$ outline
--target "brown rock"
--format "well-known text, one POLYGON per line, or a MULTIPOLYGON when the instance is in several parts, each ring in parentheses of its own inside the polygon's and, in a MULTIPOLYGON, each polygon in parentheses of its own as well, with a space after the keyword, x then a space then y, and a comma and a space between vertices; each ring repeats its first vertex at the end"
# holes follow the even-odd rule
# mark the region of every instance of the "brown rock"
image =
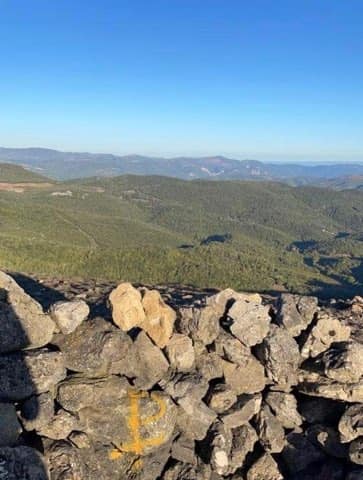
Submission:
POLYGON ((263 367, 252 354, 245 357, 245 365, 238 365, 223 360, 223 370, 226 384, 232 388, 237 395, 257 393, 263 390, 266 384, 266 380, 263 367))
POLYGON ((139 324, 143 330, 147 333, 157 346, 164 348, 168 343, 171 336, 172 336, 176 314, 172 308, 165 304, 158 291, 156 290, 146 290, 142 299, 142 303, 145 313, 145 319, 139 324))
POLYGON ((277 464, 273 458, 269 453, 264 453, 253 465, 249 470, 247 474, 247 480, 283 480, 283 477, 280 472, 277 464))
POLYGON ((176 370, 183 372, 191 370, 194 365, 195 359, 195 355, 192 340, 188 336, 181 334, 175 333, 171 338, 166 348, 166 353, 170 363, 171 367, 176 370))

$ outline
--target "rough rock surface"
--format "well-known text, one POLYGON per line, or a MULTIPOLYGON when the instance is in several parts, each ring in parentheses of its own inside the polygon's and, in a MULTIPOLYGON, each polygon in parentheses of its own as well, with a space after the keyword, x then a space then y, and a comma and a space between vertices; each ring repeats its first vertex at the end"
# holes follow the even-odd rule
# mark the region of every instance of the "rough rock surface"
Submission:
POLYGON ((118 478, 129 480, 361 480, 363 472, 363 335, 363 301, 356 299, 338 308, 319 304, 315 298, 284 294, 274 302, 271 298, 225 290, 221 292, 196 292, 187 287, 155 288, 141 286, 67 282, 31 284, 33 299, 7 275, 0 275, 0 313, 6 327, 0 341, 0 480, 108 480, 118 478), (26 328, 31 342, 12 334, 7 321, 19 318, 19 331, 26 328), (44 322, 44 331, 40 330, 39 321, 44 322), (43 311, 51 311, 54 320, 43 311))

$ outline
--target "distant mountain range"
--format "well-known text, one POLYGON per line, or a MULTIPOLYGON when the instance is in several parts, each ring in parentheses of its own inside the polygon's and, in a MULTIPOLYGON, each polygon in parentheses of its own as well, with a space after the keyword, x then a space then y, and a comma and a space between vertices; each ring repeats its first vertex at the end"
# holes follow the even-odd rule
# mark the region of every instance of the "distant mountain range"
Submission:
POLYGON ((310 165, 283 163, 266 163, 255 160, 239 160, 218 156, 193 158, 189 157, 163 158, 134 155, 119 156, 110 154, 63 152, 55 150, 42 148, 0 148, 0 162, 8 162, 20 165, 46 176, 60 180, 74 179, 81 177, 99 177, 116 176, 124 174, 153 175, 161 175, 183 179, 207 179, 230 180, 235 179, 270 180, 286 182, 293 185, 320 184, 327 180, 331 180, 342 177, 356 177, 363 176, 363 163, 310 165))

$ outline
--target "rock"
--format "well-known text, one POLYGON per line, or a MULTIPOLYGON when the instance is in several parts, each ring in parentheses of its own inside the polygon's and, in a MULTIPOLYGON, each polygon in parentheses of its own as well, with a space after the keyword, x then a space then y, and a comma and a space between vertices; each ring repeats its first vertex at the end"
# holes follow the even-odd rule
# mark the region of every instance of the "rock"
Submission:
POLYGON ((197 464, 197 459, 195 451, 195 441, 182 435, 180 435, 173 443, 171 453, 172 458, 181 462, 186 463, 193 464, 197 464))
POLYGON ((248 471, 247 476, 247 480, 283 480, 283 477, 280 472, 277 464, 273 458, 269 453, 264 453, 252 466, 248 471))
POLYGON ((305 371, 301 371, 299 376, 300 380, 298 387, 299 391, 307 395, 322 397, 330 399, 343 401, 351 403, 363 403, 363 379, 356 383, 343 383, 337 382, 315 373, 305 371))
POLYGON ((363 344, 351 342, 340 342, 333 345, 326 351, 317 358, 317 364, 323 371, 326 376, 331 379, 341 383, 355 383, 359 381, 363 375, 363 344))
POLYGON ((112 310, 112 317, 114 322, 121 330, 126 331, 139 326, 145 321, 145 314, 142 302, 141 293, 129 283, 122 283, 110 293, 109 299, 112 310))
POLYGON ((285 433, 281 423, 278 420, 272 413, 268 405, 265 403, 257 416, 256 423, 256 430, 259 436, 260 441, 265 450, 270 453, 277 453, 282 451, 284 447, 285 443, 285 433))
POLYGON ((279 386, 279 390, 288 391, 292 385, 297 385, 297 372, 300 362, 300 355, 297 343, 285 329, 275 325, 271 325, 268 335, 259 346, 258 351, 258 355, 265 367, 269 379, 279 386))
POLYGON ((278 303, 277 322, 281 325, 285 327, 291 336, 295 337, 299 336, 301 332, 307 328, 313 320, 315 312, 317 311, 318 301, 316 297, 311 297, 288 294, 282 294, 278 303))
POLYGON ((178 413, 178 428, 188 439, 199 440, 203 440, 207 434, 210 427, 213 424, 217 417, 216 413, 206 406, 204 402, 191 402, 189 397, 185 397, 178 401, 181 408, 178 413))
POLYGON ((325 457, 323 452, 309 441, 303 433, 299 433, 291 432, 286 437, 286 444, 282 452, 282 456, 284 463, 291 474, 295 474, 303 471, 310 465, 323 460, 325 457))
MULTIPOLYGON (((9 403, 0 403, 0 447, 11 446, 15 444, 22 430, 20 423, 19 423, 14 405, 9 403)), ((0 475, 1 473, 1 467, 0 469, 0 475)))
POLYGON ((249 420, 253 418, 259 411, 261 406, 262 398, 261 393, 256 395, 243 395, 239 397, 236 403, 224 414, 220 417, 226 427, 227 428, 232 429, 242 425, 247 424, 249 420))
POLYGON ((178 320, 177 325, 179 332, 191 336, 194 341, 199 341, 204 345, 210 345, 218 336, 220 330, 219 323, 220 316, 210 305, 202 308, 181 308, 179 312, 181 316, 178 320))
POLYGON ((51 318, 44 313, 40 304, 27 295, 21 287, 8 275, 0 271, 0 292, 2 292, 0 303, 0 315, 1 319, 0 340, 0 353, 5 353, 23 349, 32 349, 44 346, 51 341, 55 329, 55 325, 51 318))
POLYGON ((232 443, 232 432, 226 428, 224 424, 218 421, 212 428, 210 435, 212 438, 208 450, 210 450, 210 462, 212 470, 223 476, 229 473, 229 459, 231 451, 232 443))
POLYGON ((49 391, 59 382, 64 379, 66 375, 63 355, 59 352, 42 349, 21 353, 11 353, 6 355, 0 356, 0 369, 1 373, 0 392, 0 401, 16 401, 24 399, 36 393, 43 393, 49 391))
POLYGON ((250 424, 246 424, 236 428, 232 430, 233 437, 232 438, 232 444, 229 465, 229 474, 235 473, 237 469, 241 468, 243 465, 248 453, 253 451, 255 445, 258 440, 257 434, 250 424))
POLYGON ((192 340, 188 336, 176 333, 171 337, 171 338, 166 348, 166 353, 171 367, 176 370, 183 372, 191 370, 193 368, 195 360, 195 355, 192 340))
POLYGON ((332 317, 325 313, 319 313, 317 321, 315 325, 309 333, 301 349, 301 355, 305 358, 312 357, 314 358, 326 350, 335 342, 345 341, 349 339, 351 330, 350 327, 342 325, 338 319, 332 317))
POLYGON ((266 383, 266 379, 264 375, 264 369, 263 367, 252 354, 245 357, 245 365, 237 365, 223 360, 223 371, 226 384, 232 388, 237 395, 257 393, 263 390, 266 383))
POLYGON ((155 391, 150 393, 134 389, 130 389, 125 397, 121 397, 113 407, 110 403, 108 406, 101 405, 84 407, 78 411, 79 425, 78 429, 96 441, 114 445, 122 452, 143 456, 155 451, 169 441, 173 433, 176 420, 176 408, 169 396, 162 392, 155 391))
POLYGON ((30 431, 35 430, 39 430, 45 425, 49 424, 54 415, 54 401, 52 395, 48 392, 37 396, 33 395, 23 403, 21 411, 21 420, 25 430, 30 431))
POLYGON ((349 455, 350 461, 354 463, 354 464, 363 465, 363 436, 361 436, 352 441, 349 447, 349 455))
POLYGON ((82 451, 78 449, 73 448, 72 444, 64 441, 59 442, 54 442, 51 446, 46 449, 46 460, 52 475, 51 480, 73 480, 90 479, 86 466, 82 458, 82 451))
POLYGON ((51 317, 57 325, 60 330, 63 334, 67 334, 71 333, 88 317, 89 313, 89 308, 87 304, 84 300, 79 299, 71 301, 61 301, 57 302, 51 306, 50 313, 51 317))
POLYGON ((191 403, 199 403, 207 393, 209 386, 208 382, 199 374, 194 372, 193 373, 177 374, 166 380, 160 382, 160 386, 177 402, 183 399, 191 403))
POLYGON ((24 446, 19 446, 14 448, 8 447, 0 447, 0 480, 49 480, 49 473, 46 464, 41 455, 38 451, 30 447, 24 446))
POLYGON ((163 480, 212 480, 211 475, 211 470, 209 465, 204 464, 201 462, 196 465, 191 465, 182 463, 178 463, 170 465, 165 472, 163 476, 163 480))
POLYGON ((100 405, 105 409, 116 409, 121 398, 126 398, 131 387, 129 383, 125 378, 117 376, 110 376, 105 378, 95 379, 90 379, 77 375, 73 375, 59 385, 58 388, 57 400, 62 407, 66 410, 75 413, 79 412, 82 408, 100 405))
POLYGON ((363 404, 357 404, 349 407, 345 412, 341 418, 339 422, 338 428, 341 435, 341 440, 343 443, 350 442, 356 438, 363 435, 363 404))
POLYGON ((338 432, 332 428, 322 425, 315 425, 308 428, 306 432, 307 438, 314 444, 322 449, 329 456, 343 459, 347 458, 348 451, 346 445, 341 444, 338 432))
POLYGON ((196 370, 200 373, 202 377, 209 381, 213 379, 222 378, 223 376, 223 363, 220 357, 216 353, 212 352, 205 351, 196 358, 196 370))
POLYGON ((346 480, 362 480, 363 478, 363 468, 358 468, 360 467, 356 468, 355 468, 348 473, 345 479, 346 480))
POLYGON ((176 314, 173 309, 166 304, 161 297, 160 293, 156 290, 146 290, 142 299, 142 303, 145 313, 145 318, 140 325, 143 330, 145 331, 158 347, 163 348, 167 345, 171 336, 172 336, 176 314))
POLYGON ((262 304, 262 298, 258 293, 253 294, 240 292, 237 292, 230 288, 227 288, 210 297, 206 298, 206 305, 211 307, 217 312, 221 318, 233 304, 236 301, 242 300, 243 301, 249 301, 255 303, 262 304))
POLYGON ((89 436, 83 432, 76 431, 72 431, 68 437, 69 441, 79 449, 86 448, 90 448, 91 444, 89 436))
POLYGON ((162 352, 150 339, 142 330, 138 335, 133 345, 133 356, 134 362, 132 365, 135 378, 134 385, 138 388, 145 389, 149 389, 159 381, 161 380, 168 370, 169 364, 166 358, 162 352))
POLYGON ((214 351, 223 359, 235 364, 239 365, 243 365, 246 363, 246 359, 251 355, 251 349, 243 344, 236 338, 224 331, 223 330, 215 341, 213 345, 214 351))
POLYGON ((237 402, 237 396, 232 388, 225 384, 220 383, 213 386, 210 391, 208 395, 208 404, 210 408, 219 414, 225 412, 230 409, 231 406, 237 402))
POLYGON ((129 373, 130 368, 128 363, 133 361, 131 350, 132 342, 128 335, 101 318, 94 319, 82 324, 73 332, 59 339, 57 343, 64 356, 66 367, 75 372, 80 372, 90 377, 100 377, 112 373, 129 373))
POLYGON ((298 426, 302 425, 302 419, 297 409, 297 403, 296 399, 294 395, 281 392, 276 392, 270 391, 267 395, 265 399, 266 402, 270 407, 272 411, 284 428, 289 429, 293 429, 298 426))
POLYGON ((66 439, 72 431, 72 430, 76 430, 78 426, 78 422, 75 416, 66 411, 61 409, 57 413, 51 420, 48 424, 41 427, 38 431, 40 435, 56 440, 66 439))
POLYGON ((245 345, 250 347, 262 342, 262 341, 269 331, 270 318, 269 313, 269 307, 261 305, 260 303, 242 299, 236 301, 228 311, 228 317, 232 319, 233 323, 230 327, 232 334, 240 340, 245 345))

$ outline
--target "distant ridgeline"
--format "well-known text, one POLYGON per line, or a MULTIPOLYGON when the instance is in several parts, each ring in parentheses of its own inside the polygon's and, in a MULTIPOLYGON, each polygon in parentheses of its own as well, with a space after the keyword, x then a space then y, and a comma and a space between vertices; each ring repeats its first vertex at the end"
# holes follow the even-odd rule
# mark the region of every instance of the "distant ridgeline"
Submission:
POLYGON ((295 187, 271 182, 183 180, 154 176, 126 176, 107 178, 91 178, 61 182, 55 182, 16 165, 0 165, 0 266, 11 270, 76 277, 114 279, 123 278, 140 283, 186 283, 197 286, 224 287, 263 292, 282 291, 317 294, 321 296, 351 296, 361 291, 363 284, 363 191, 359 189, 339 191, 313 187, 295 187))

